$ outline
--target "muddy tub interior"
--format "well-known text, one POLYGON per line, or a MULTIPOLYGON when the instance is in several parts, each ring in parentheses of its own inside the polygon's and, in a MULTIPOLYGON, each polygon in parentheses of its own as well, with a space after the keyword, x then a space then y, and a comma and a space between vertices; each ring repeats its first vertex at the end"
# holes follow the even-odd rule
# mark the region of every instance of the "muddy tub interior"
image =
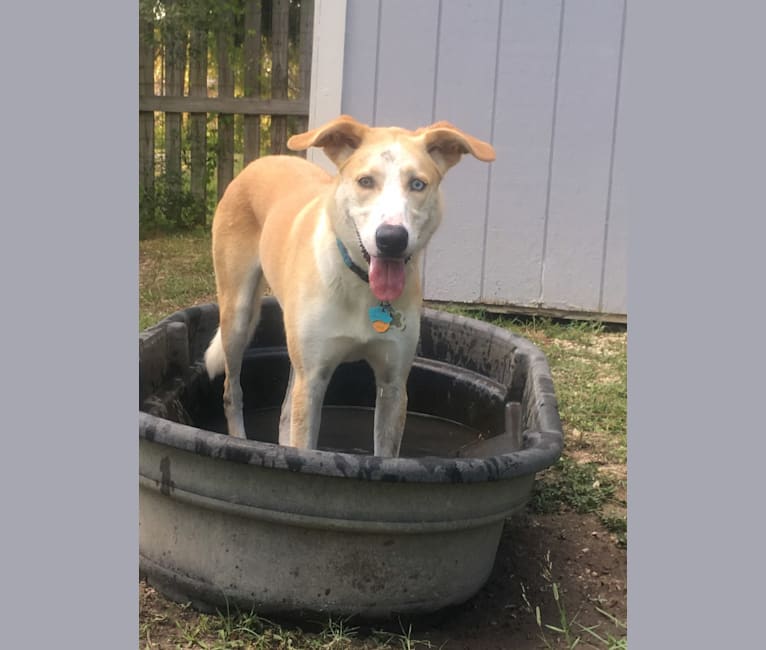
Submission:
POLYGON ((471 319, 426 309, 421 322, 421 340, 408 383, 408 416, 399 459, 372 456, 372 424, 375 389, 372 372, 364 362, 341 365, 328 388, 317 450, 302 450, 276 445, 279 413, 290 373, 279 306, 267 298, 256 335, 245 356, 242 373, 247 441, 226 436, 222 403, 223 377, 209 381, 201 357, 219 324, 216 304, 184 309, 139 335, 140 570, 150 583, 167 596, 206 610, 235 606, 263 613, 327 613, 378 618, 404 613, 424 613, 465 601, 483 586, 491 570, 505 518, 525 505, 536 473, 554 463, 562 451, 562 433, 549 369, 544 355, 532 343, 505 330, 471 319))

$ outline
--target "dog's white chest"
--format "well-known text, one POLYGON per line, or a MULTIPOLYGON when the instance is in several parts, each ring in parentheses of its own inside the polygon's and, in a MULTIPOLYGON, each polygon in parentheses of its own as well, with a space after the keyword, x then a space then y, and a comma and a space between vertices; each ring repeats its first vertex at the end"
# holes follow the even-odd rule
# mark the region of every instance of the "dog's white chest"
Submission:
POLYGON ((324 358, 339 361, 352 361, 380 355, 402 357, 412 353, 419 333, 419 310, 402 310, 393 305, 387 309, 381 308, 380 303, 371 298, 351 305, 329 301, 313 301, 301 315, 300 337, 324 358))

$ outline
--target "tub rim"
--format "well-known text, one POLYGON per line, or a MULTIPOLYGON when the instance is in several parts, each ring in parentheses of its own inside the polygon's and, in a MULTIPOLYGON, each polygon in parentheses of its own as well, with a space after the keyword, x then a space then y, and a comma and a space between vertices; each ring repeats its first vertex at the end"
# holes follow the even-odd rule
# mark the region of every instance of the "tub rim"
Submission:
MULTIPOLYGON (((353 478, 366 481, 440 483, 470 483, 511 479, 536 473, 554 464, 563 451, 563 437, 552 380, 545 356, 537 347, 525 338, 485 322, 425 307, 422 317, 443 321, 448 320, 467 327, 491 332, 494 338, 522 348, 527 357, 527 383, 531 382, 539 422, 544 423, 539 430, 524 431, 524 445, 522 449, 483 458, 426 456, 415 458, 392 458, 322 450, 301 450, 272 443, 238 438, 179 423, 139 410, 139 439, 220 460, 308 474, 340 478, 353 478)), ((140 333, 140 340, 173 322, 186 321, 190 310, 217 310, 217 305, 211 303, 180 310, 140 333)))

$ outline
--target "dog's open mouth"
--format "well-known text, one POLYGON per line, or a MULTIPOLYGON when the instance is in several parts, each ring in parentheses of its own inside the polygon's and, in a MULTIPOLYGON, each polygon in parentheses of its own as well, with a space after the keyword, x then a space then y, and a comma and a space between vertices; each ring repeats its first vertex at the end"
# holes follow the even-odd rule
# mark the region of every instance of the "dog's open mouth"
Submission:
POLYGON ((377 299, 383 302, 391 302, 399 297, 403 291, 405 282, 405 264, 408 260, 397 258, 390 258, 371 256, 363 244, 361 237, 355 223, 351 220, 357 237, 358 243, 364 258, 370 265, 368 276, 371 290, 377 299))
POLYGON ((405 280, 405 260, 401 259, 377 257, 372 256, 370 260, 369 279, 370 288, 376 298, 384 302, 392 302, 400 296, 404 288, 405 280))

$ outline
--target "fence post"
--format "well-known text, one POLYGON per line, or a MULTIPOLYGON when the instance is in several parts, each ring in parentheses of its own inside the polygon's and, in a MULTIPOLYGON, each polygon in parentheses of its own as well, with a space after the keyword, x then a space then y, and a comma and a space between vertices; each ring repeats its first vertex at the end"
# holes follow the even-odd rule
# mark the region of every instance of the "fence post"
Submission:
MULTIPOLYGON (((177 0, 166 1, 167 12, 165 20, 165 96, 182 97, 184 88, 184 75, 186 60, 186 33, 181 27, 177 9, 177 0)), ((168 195, 167 208, 167 217, 172 221, 177 221, 181 215, 181 200, 182 187, 181 164, 182 113, 165 113, 165 176, 168 195)))

